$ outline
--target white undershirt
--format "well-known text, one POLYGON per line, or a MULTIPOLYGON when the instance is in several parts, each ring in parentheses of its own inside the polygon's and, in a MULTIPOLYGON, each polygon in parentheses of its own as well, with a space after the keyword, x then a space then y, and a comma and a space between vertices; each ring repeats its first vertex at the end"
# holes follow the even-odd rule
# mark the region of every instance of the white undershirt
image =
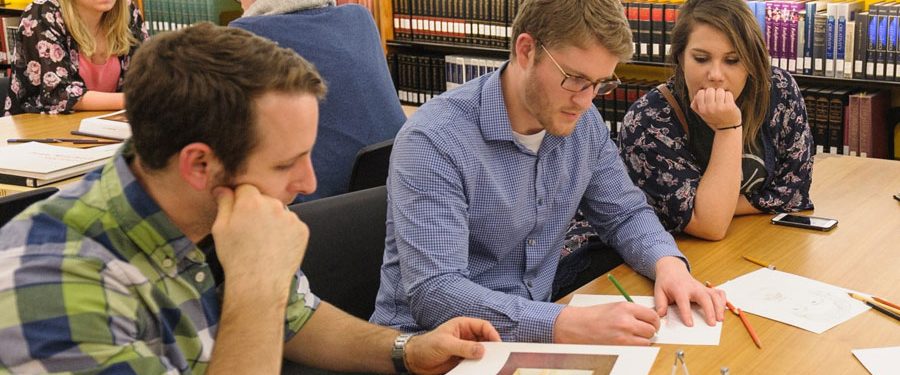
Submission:
POLYGON ((521 134, 517 132, 513 131, 513 135, 517 141, 528 149, 537 154, 540 147, 545 134, 547 130, 543 130, 535 134, 527 135, 521 134))

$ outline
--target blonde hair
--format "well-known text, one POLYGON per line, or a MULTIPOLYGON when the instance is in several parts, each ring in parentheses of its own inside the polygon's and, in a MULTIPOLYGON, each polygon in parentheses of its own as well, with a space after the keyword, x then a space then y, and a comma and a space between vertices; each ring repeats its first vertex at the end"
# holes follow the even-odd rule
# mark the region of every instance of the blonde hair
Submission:
POLYGON ((690 36, 696 24, 702 23, 720 31, 729 39, 740 61, 748 72, 746 83, 737 103, 741 111, 743 124, 744 145, 752 149, 758 147, 757 136, 766 117, 770 101, 771 75, 770 58, 763 39, 762 33, 752 13, 744 0, 687 0, 680 9, 679 17, 673 31, 670 58, 675 68, 674 75, 675 93, 683 103, 690 103, 685 81, 682 60, 690 36))
MULTIPOLYGON (((111 56, 119 56, 128 54, 132 46, 139 42, 132 33, 130 27, 130 0, 116 0, 115 4, 112 9, 101 16, 100 23, 101 30, 106 30, 107 53, 111 56)), ((74 2, 77 0, 59 0, 61 11, 67 30, 73 37, 78 45, 80 53, 86 56, 93 56, 96 52, 97 42, 93 34, 80 16, 74 2)))
MULTIPOLYGON (((545 45, 554 46, 559 44, 584 47, 595 40, 622 62, 630 60, 633 53, 632 33, 625 17, 623 8, 619 0, 524 0, 513 23, 513 44, 521 33, 527 33, 545 45)), ((515 45, 510 48, 511 56, 515 57, 515 45)))

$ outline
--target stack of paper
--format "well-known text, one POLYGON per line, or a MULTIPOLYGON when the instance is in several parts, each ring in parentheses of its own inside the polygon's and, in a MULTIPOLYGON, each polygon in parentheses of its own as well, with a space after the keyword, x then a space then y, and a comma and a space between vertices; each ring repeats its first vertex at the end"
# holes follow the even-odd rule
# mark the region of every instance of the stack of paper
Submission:
POLYGON ((115 144, 85 149, 56 146, 37 142, 31 142, 5 147, 0 147, 0 183, 33 187, 37 187, 83 174, 105 163, 107 159, 114 155, 120 144, 115 144))

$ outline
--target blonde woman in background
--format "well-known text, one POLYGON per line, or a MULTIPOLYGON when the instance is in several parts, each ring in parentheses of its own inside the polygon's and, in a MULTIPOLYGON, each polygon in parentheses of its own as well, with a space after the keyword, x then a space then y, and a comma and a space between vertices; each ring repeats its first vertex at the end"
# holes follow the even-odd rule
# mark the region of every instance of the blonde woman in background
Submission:
POLYGON ((70 113, 75 110, 115 110, 124 108, 124 97, 121 93, 125 74, 132 56, 140 43, 149 38, 142 16, 130 0, 35 0, 23 11, 12 58, 12 74, 5 110, 6 115, 22 113, 70 113))

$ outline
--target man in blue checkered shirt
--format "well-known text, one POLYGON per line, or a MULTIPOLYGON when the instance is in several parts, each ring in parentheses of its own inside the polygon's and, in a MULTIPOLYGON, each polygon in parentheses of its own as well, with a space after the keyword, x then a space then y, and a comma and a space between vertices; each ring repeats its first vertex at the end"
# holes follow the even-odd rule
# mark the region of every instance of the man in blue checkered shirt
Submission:
POLYGON ((310 194, 317 186, 309 155, 316 139, 319 100, 325 95, 325 85, 313 66, 294 52, 244 31, 205 24, 156 36, 136 53, 126 80, 126 108, 134 136, 106 166, 87 175, 83 181, 30 208, 0 230, 0 373, 57 373, 161 374, 192 373, 272 374, 279 372, 283 357, 321 368, 348 371, 443 373, 461 359, 482 356, 484 349, 475 339, 500 339, 496 331, 484 320, 469 319, 453 320, 429 333, 413 337, 362 321, 316 298, 299 268, 309 236, 307 227, 284 206, 298 194, 310 194), (219 258, 224 274, 210 266, 213 254, 219 258))
POLYGON ((669 305, 675 303, 687 325, 692 325, 690 302, 699 303, 710 326, 723 319, 724 294, 703 286, 689 274, 687 263, 638 188, 633 185, 592 99, 615 88, 619 81, 613 72, 617 63, 629 59, 633 51, 631 33, 619 0, 524 0, 513 24, 510 60, 499 70, 471 81, 426 103, 408 120, 395 139, 388 182, 389 202, 386 246, 381 285, 371 321, 406 331, 429 329, 460 315, 490 320, 505 340, 545 342, 648 345, 669 305), (655 310, 627 303, 571 308, 548 301, 568 222, 579 207, 605 242, 613 246, 636 271, 655 280, 655 310))

